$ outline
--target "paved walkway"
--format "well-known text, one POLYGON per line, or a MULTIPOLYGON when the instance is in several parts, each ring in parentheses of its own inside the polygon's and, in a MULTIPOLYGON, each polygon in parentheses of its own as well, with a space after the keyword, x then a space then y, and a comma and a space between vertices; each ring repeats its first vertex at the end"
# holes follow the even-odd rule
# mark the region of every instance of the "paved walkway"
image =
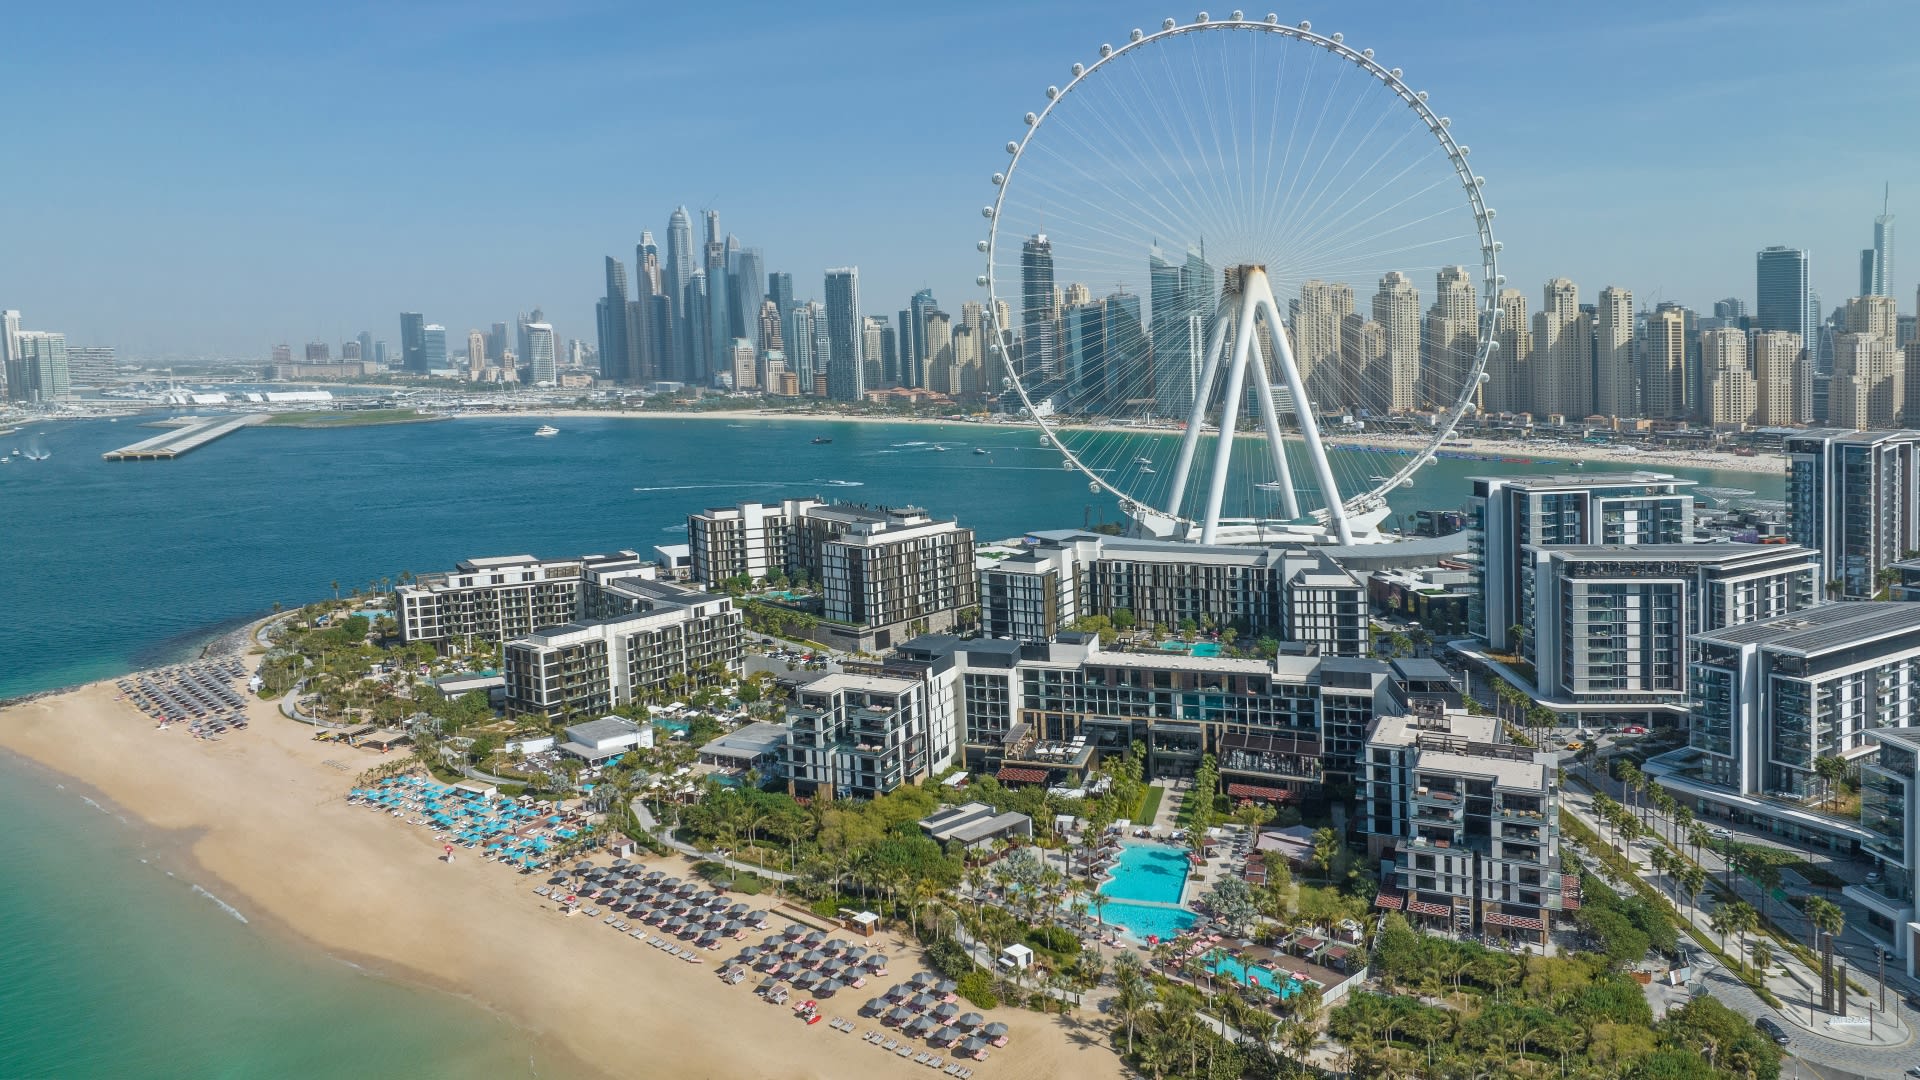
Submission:
POLYGON ((785 882, 794 880, 797 875, 768 869, 752 864, 721 857, 713 853, 703 851, 672 836, 670 830, 663 828, 641 798, 635 797, 630 804, 641 826, 663 844, 690 857, 700 860, 719 862, 738 871, 751 873, 774 881, 785 882))
MULTIPOLYGON (((1899 1080, 1907 1068, 1920 1064, 1920 1051, 1894 997, 1889 997, 1889 1013, 1878 1013, 1868 996, 1849 992, 1849 1016, 1843 1019, 1817 1012, 1819 977, 1785 949, 1775 949, 1775 964, 1767 979, 1767 989, 1783 1002, 1779 1010, 1768 1005, 1742 981, 1709 956, 1701 965, 1704 974, 1695 981, 1700 993, 1712 993, 1730 1008, 1748 1017, 1770 1016, 1786 1024, 1791 1034, 1787 1050, 1809 1062, 1848 1070, 1868 1079, 1899 1080)), ((1583 788, 1571 784, 1562 790, 1562 806, 1601 837, 1607 837, 1592 811, 1592 796, 1583 788)), ((1642 878, 1671 900, 1673 884, 1651 870, 1648 860, 1653 840, 1642 840, 1625 853, 1642 878)), ((1710 940, 1720 940, 1708 927, 1713 903, 1705 901, 1692 911, 1691 922, 1710 940)), ((1583 855, 1582 862, 1603 878, 1596 858, 1583 855)), ((1871 983, 1872 975, 1849 971, 1855 982, 1871 983)), ((1684 898, 1674 909, 1682 919, 1690 916, 1684 898)), ((1786 905, 1769 903, 1769 914, 1780 912, 1786 905)), ((1592 779, 1583 765, 1575 767, 1586 778, 1592 779)), ((1727 949, 1730 953, 1739 946, 1729 939, 1727 949)))

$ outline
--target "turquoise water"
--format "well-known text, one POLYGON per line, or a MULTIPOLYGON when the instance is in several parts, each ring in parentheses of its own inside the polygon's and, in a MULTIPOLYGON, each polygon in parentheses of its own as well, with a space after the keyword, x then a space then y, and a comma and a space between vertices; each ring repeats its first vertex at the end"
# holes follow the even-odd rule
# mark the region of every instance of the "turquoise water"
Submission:
POLYGON ((231 914, 214 895, 197 891, 179 841, 128 823, 93 806, 39 768, 0 758, 0 846, 9 887, 0 890, 0 1077, 120 1078, 366 1078, 565 1077, 566 1065, 490 1013, 454 997, 396 984, 263 930, 261 917, 237 897, 231 914))
MULTIPOLYGON (((49 460, 0 471, 0 548, 34 569, 0 585, 0 601, 36 617, 0 621, 0 698, 101 678, 183 657, 216 631, 268 611, 273 602, 295 604, 400 576, 448 568, 464 556, 522 553, 557 556, 682 542, 688 512, 747 499, 805 495, 894 504, 913 503, 971 526, 983 540, 1119 520, 1111 497, 1092 495, 1026 427, 580 418, 568 421, 566 439, 531 441, 523 419, 491 419, 331 430, 248 428, 171 462, 106 463, 98 455, 153 433, 137 424, 88 421, 45 424, 49 460), (988 446, 993 455, 927 453, 906 443, 988 446), (501 506, 540 506, 540 513, 498 514, 501 506)), ((1470 475, 1564 473, 1566 466, 1439 460, 1391 500, 1396 513, 1463 504, 1470 475)), ((1764 498, 1784 498, 1783 480, 1745 473, 1670 470, 1710 485, 1756 490, 1764 498)))
MULTIPOLYGON (((45 424, 49 460, 0 469, 0 550, 31 571, 0 578, 0 608, 33 616, 0 620, 0 698, 70 685, 187 657, 212 636, 283 605, 373 588, 379 579, 449 568, 458 558, 526 552, 550 557, 682 542, 688 511, 745 500, 807 495, 895 505, 913 503, 972 527, 983 540, 1119 520, 1113 499, 1095 495, 1023 426, 577 419, 562 440, 531 440, 520 418, 330 430, 249 428, 171 462, 108 464, 98 455, 154 433, 136 424, 89 421, 45 424), (992 455, 923 453, 934 442, 992 448, 992 455), (498 513, 499 506, 540 506, 540 513, 498 513)), ((0 913, 0 1077, 525 1076, 531 1048, 492 1017, 456 999, 379 980, 241 922, 154 865, 135 832, 32 771, 0 762, 0 864, 7 868, 0 913)), ((1106 913, 1133 933, 1171 935, 1195 922, 1193 912, 1125 903, 1177 898, 1183 864, 1126 875, 1106 913)), ((1396 513, 1463 504, 1469 475, 1562 472, 1566 467, 1440 460, 1392 499, 1396 513)), ((1783 498, 1782 480, 1740 473, 1670 470, 1705 483, 1783 498)), ((537 1075, 554 1076, 558 1068, 539 1056, 537 1075)))
POLYGON ((1274 972, 1262 967, 1244 965, 1238 958, 1231 955, 1224 955, 1212 965, 1211 969, 1217 974, 1226 976, 1241 984, 1251 981, 1264 988, 1277 993, 1283 1000, 1301 991, 1300 984, 1289 976, 1283 979, 1276 977, 1274 972))
POLYGON ((1169 940, 1189 929, 1198 922, 1198 915, 1188 909, 1122 902, 1110 902, 1103 907, 1102 918, 1106 923, 1120 927, 1138 940, 1145 941, 1150 935, 1169 940))
POLYGON ((1189 867, 1185 849, 1158 844, 1135 843, 1122 845, 1118 860, 1108 871, 1110 878, 1099 887, 1100 892, 1118 900, 1177 905, 1181 900, 1189 867))

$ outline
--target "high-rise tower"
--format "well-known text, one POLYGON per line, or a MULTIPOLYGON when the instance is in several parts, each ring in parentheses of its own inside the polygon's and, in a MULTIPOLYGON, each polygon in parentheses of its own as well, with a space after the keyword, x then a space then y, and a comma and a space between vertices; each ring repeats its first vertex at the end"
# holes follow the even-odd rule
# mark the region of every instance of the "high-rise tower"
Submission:
POLYGON ((1022 272, 1021 349, 1019 372, 1024 379, 1039 380, 1059 375, 1059 361, 1057 315, 1055 306, 1054 265, 1051 243, 1045 234, 1036 234, 1023 241, 1021 263, 1022 272))
POLYGON ((1543 289, 1543 310, 1534 315, 1534 345, 1533 398, 1536 412, 1578 418, 1591 414, 1590 342, 1581 330, 1577 285, 1568 278, 1554 278, 1543 289))
POLYGON ((401 312, 400 317, 400 333, 402 349, 402 368, 411 373, 424 373, 427 369, 424 348, 424 316, 419 312, 401 312))
POLYGON ((1890 186, 1883 194, 1883 211, 1874 219, 1873 246, 1861 252, 1860 295, 1890 297, 1894 296, 1894 217, 1888 209, 1890 186))
POLYGON ((605 295, 596 307, 600 371, 600 378, 610 381, 627 381, 636 365, 632 361, 631 352, 628 279, 625 264, 615 257, 605 256, 605 295))
POLYGON ((857 267, 832 268, 825 272, 824 291, 828 347, 826 370, 828 381, 828 395, 832 400, 857 401, 864 397, 864 369, 863 340, 857 267))
MULTIPOLYGON (((1609 285, 1600 292, 1595 333, 1595 412, 1608 417, 1646 417, 1673 418, 1671 413, 1655 413, 1650 405, 1642 409, 1636 387, 1633 297, 1630 290, 1609 285)), ((1651 400, 1657 397, 1670 408, 1673 397, 1672 389, 1659 390, 1647 386, 1646 397, 1651 400)))

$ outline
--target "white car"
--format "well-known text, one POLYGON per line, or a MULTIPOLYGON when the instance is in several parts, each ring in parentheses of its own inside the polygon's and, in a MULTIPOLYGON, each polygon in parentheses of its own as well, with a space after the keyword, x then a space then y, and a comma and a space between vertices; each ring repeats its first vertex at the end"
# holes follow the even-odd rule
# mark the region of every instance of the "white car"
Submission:
POLYGON ((1714 838, 1722 840, 1732 840, 1732 834, 1730 830, 1724 827, 1716 826, 1712 826, 1707 829, 1708 835, 1714 838))

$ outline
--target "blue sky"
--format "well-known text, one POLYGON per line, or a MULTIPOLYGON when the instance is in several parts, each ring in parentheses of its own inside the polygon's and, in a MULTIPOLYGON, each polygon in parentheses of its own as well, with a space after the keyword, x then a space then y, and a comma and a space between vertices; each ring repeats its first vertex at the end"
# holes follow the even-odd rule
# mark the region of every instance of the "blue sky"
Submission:
MULTIPOLYGON (((9 245, 0 265, 0 306, 24 310, 24 324, 137 355, 265 355, 273 342, 340 341, 362 328, 396 341, 398 310, 421 310, 456 335, 542 304, 562 335, 591 339, 603 254, 630 257, 643 227, 662 241, 672 206, 717 207, 724 225, 817 297, 822 267, 859 264, 866 310, 890 313, 927 285, 952 309, 973 296, 989 177, 1044 88, 1130 29, 1194 11, 1128 3, 972 2, 924 12, 910 4, 653 4, 466 0, 409 4, 45 5, 8 14, 11 163, 0 179, 9 245)), ((1276 10, 1369 47, 1427 89, 1485 175, 1510 282, 1536 296, 1548 276, 1573 276, 1587 299, 1608 283, 1697 306, 1753 292, 1753 251, 1772 242, 1812 248, 1815 283, 1830 307, 1851 294, 1885 180, 1909 234, 1898 305, 1911 312, 1920 272, 1920 52, 1920 6, 1894 1, 1814 4, 1761 2, 1720 6, 1325 2, 1276 10)))

